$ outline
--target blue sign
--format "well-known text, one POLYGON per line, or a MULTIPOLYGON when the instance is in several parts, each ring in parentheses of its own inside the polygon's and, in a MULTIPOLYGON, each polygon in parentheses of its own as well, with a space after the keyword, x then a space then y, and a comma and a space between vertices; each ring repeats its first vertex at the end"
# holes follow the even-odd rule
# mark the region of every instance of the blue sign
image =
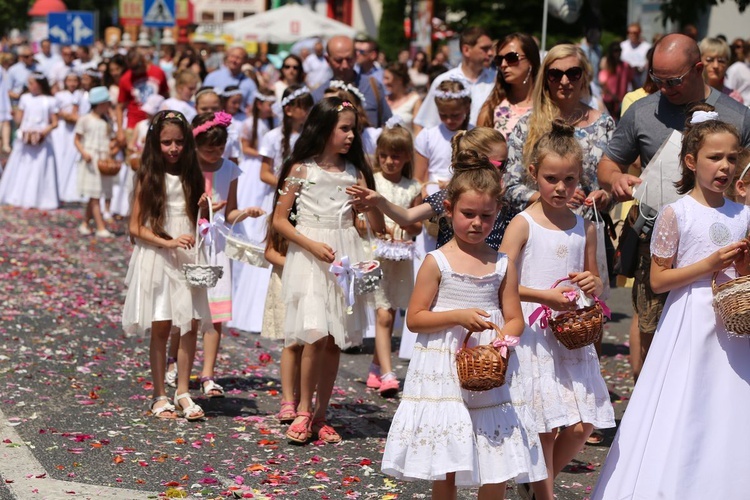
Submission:
POLYGON ((163 28, 176 26, 176 11, 175 0, 144 0, 143 4, 144 8, 143 15, 143 26, 155 28, 163 28))
POLYGON ((94 13, 86 11, 67 11, 69 12, 48 13, 48 37, 51 43, 66 45, 80 45, 89 46, 94 44, 94 13))

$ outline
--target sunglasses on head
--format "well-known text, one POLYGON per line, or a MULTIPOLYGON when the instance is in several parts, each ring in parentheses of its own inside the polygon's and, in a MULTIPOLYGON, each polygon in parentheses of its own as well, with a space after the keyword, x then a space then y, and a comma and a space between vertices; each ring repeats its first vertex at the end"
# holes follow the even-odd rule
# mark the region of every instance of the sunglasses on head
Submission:
POLYGON ((684 73, 678 77, 672 78, 663 79, 659 78, 654 75, 653 70, 649 70, 649 74, 653 82, 659 87, 663 86, 666 87, 680 87, 683 83, 684 77, 688 75, 693 68, 697 62, 684 73))
POLYGON ((494 59, 494 63, 496 67, 500 67, 504 61, 510 66, 518 64, 520 60, 525 59, 526 57, 516 52, 509 52, 503 55, 496 55, 494 59))
POLYGON ((292 69, 299 70, 299 66, 297 65, 291 65, 285 64, 281 67, 284 69, 292 69))
POLYGON ((574 83, 581 79, 583 75, 583 68, 579 67, 572 67, 564 71, 559 69, 552 68, 547 70, 547 77, 548 81, 557 83, 561 81, 564 75, 568 78, 569 82, 574 83))

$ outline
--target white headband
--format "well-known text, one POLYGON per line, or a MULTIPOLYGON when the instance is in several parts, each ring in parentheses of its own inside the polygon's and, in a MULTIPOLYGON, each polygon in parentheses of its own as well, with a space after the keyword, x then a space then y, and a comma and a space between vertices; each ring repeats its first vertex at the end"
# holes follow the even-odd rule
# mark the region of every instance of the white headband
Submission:
POLYGON ((298 98, 305 94, 310 94, 311 92, 307 86, 303 86, 296 90, 291 94, 283 98, 281 102, 281 106, 282 108, 286 106, 298 98))
POLYGON ((466 98, 471 96, 471 84, 467 80, 463 78, 458 75, 452 75, 446 80, 459 83, 463 87, 462 90, 456 92, 450 91, 435 90, 435 99, 461 99, 466 98))
POLYGON ((349 92, 357 97, 360 101, 361 106, 365 107, 366 101, 364 96, 360 90, 356 86, 347 83, 341 80, 332 80, 329 84, 329 88, 336 88, 344 90, 349 92))
POLYGON ((387 120, 385 124, 385 128, 390 130, 396 127, 404 127, 405 123, 405 122, 401 116, 397 115, 394 114, 392 117, 387 120))
POLYGON ((227 98, 238 95, 242 95, 243 93, 241 89, 233 89, 235 90, 226 91, 222 92, 222 97, 227 98))
POLYGON ((694 112, 691 118, 690 124, 693 125, 701 123, 712 120, 719 120, 719 114, 714 111, 703 111, 699 110, 694 112))
POLYGON ((260 93, 256 93, 255 98, 257 100, 265 102, 275 102, 277 98, 273 95, 267 95, 260 93))
POLYGON ((738 180, 742 180, 748 172, 750 169, 750 163, 748 163, 748 164, 743 170, 738 180))

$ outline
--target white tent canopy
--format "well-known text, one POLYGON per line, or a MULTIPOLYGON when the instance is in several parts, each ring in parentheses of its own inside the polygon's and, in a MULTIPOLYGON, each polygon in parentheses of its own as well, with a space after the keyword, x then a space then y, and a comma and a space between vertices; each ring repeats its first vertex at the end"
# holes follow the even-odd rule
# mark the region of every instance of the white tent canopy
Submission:
POLYGON ((307 38, 317 36, 328 38, 335 35, 355 36, 356 30, 350 26, 315 12, 308 7, 304 7, 298 4, 289 4, 284 6, 238 20, 224 24, 223 29, 224 33, 230 35, 237 41, 253 41, 275 43, 292 43, 307 38))

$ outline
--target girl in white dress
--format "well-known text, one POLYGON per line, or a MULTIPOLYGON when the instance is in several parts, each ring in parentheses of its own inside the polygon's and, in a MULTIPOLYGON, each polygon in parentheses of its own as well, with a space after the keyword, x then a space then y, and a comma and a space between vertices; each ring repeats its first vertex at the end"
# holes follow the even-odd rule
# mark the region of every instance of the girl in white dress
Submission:
POLYGON ((58 187, 58 195, 61 202, 74 202, 83 201, 78 188, 77 175, 79 154, 76 148, 71 148, 70 144, 75 138, 74 128, 79 117, 78 111, 81 92, 79 93, 80 77, 72 71, 65 76, 63 83, 64 89, 56 92, 54 96, 58 110, 58 125, 51 135, 55 157, 58 187))
POLYGON ((467 150, 460 153, 454 167, 455 174, 448 186, 447 213, 454 229, 454 238, 442 248, 429 253, 419 271, 407 314, 408 327, 419 333, 407 374, 403 395, 390 427, 382 463, 383 472, 405 480, 423 479, 433 481, 432 499, 456 499, 456 486, 480 486, 479 499, 503 499, 507 479, 538 481, 547 475, 531 413, 524 400, 518 372, 518 358, 506 349, 517 344, 524 328, 515 267, 505 254, 500 253, 485 243, 502 205, 501 176, 485 156, 467 150), (506 383, 498 388, 480 392, 464 390, 459 385, 455 357, 467 335, 471 335, 469 346, 494 343, 497 348, 503 347, 508 361, 506 383), (497 335, 490 322, 499 326, 502 332, 497 335))
POLYGON ((232 122, 228 129, 228 138, 223 157, 232 161, 236 164, 239 164, 242 158, 242 150, 240 136, 242 125, 247 117, 246 113, 242 109, 243 94, 238 86, 228 86, 223 90, 221 95, 222 109, 227 113, 232 116, 232 122))
MULTIPOLYGON (((535 144, 528 169, 530 176, 538 182, 540 198, 512 220, 506 231, 500 248, 519 268, 520 293, 524 315, 531 323, 516 350, 520 363, 520 373, 536 419, 548 472, 547 480, 532 484, 536 500, 553 500, 554 479, 582 448, 593 429, 615 427, 614 414, 606 385, 602 377, 594 345, 572 350, 565 348, 548 329, 535 321, 536 315, 547 308, 556 311, 569 311, 578 309, 579 290, 587 296, 598 296, 603 288, 597 269, 596 254, 597 236, 595 226, 570 210, 567 204, 574 195, 582 172, 582 150, 574 136, 574 129, 560 119, 555 119, 551 130, 535 144), (559 278, 569 278, 572 286, 551 287, 559 278)), ((589 206, 595 200, 588 198, 586 202, 589 206)), ((528 484, 519 486, 529 491, 528 484)))
POLYGON ((750 489, 750 456, 747 452, 750 442, 747 416, 750 409, 750 338, 729 333, 712 307, 711 276, 718 272, 717 282, 721 283, 738 276, 750 274, 750 252, 747 238, 750 227, 750 208, 723 198, 735 172, 740 140, 735 127, 721 121, 711 106, 700 104, 695 107, 684 134, 680 156, 682 176, 676 187, 684 197, 662 209, 653 229, 651 283, 655 292, 669 294, 648 355, 593 494, 592 499, 735 499, 746 498, 750 489))
POLYGON ((75 147, 80 154, 77 179, 80 195, 87 199, 87 203, 84 217, 79 229, 80 235, 88 235, 92 233, 88 223, 92 218, 96 224, 95 233, 98 238, 110 238, 114 235, 107 230, 101 209, 100 200, 112 198, 113 176, 105 176, 100 173, 97 161, 114 158, 119 149, 114 141, 114 130, 109 116, 111 107, 109 92, 105 86, 92 88, 88 95, 91 111, 79 119, 75 127, 75 147))
POLYGON ((163 101, 158 110, 173 110, 180 111, 191 124, 197 113, 195 106, 192 100, 200 82, 199 76, 189 69, 180 69, 175 74, 175 89, 174 96, 163 101))
MULTIPOLYGON (((259 136, 258 154, 262 157, 259 176, 254 179, 249 178, 248 182, 262 182, 266 187, 262 189, 265 196, 260 206, 269 213, 274 209, 273 199, 278 183, 278 177, 283 162, 291 153, 307 116, 314 103, 308 87, 293 85, 284 90, 284 97, 280 104, 284 114, 282 125, 259 136)), ((246 331, 261 332, 264 307, 271 269, 244 265, 238 284, 238 299, 243 305, 233 326, 246 331)), ((261 242, 265 239, 266 225, 260 223, 262 219, 257 219, 258 223, 249 228, 247 233, 251 240, 261 242)))
POLYGON ((212 327, 206 288, 190 287, 183 272, 183 264, 195 262, 195 228, 199 207, 206 216, 210 197, 204 192, 205 182, 198 163, 195 145, 190 126, 181 113, 173 111, 161 111, 154 116, 137 175, 129 232, 136 241, 126 279, 128 288, 122 315, 123 327, 126 333, 143 334, 150 331, 150 361, 153 387, 152 414, 159 418, 174 418, 175 414, 190 420, 203 419, 203 410, 191 400, 189 393, 189 381, 196 350, 197 330, 205 331, 212 327), (177 359, 179 374, 173 406, 167 397, 164 384, 168 338, 173 325, 180 330, 181 338, 177 359))
MULTIPOLYGON (((391 363, 391 340, 396 310, 406 310, 413 287, 413 263, 411 258, 403 258, 399 255, 392 255, 390 259, 381 256, 380 260, 383 276, 380 286, 375 292, 376 310, 376 326, 375 351, 368 375, 367 386, 378 390, 383 397, 393 397, 399 390, 399 383, 391 363)), ((411 177, 414 150, 411 134, 407 129, 399 125, 390 126, 387 124, 378 140, 375 158, 375 166, 378 172, 374 174, 377 192, 390 202, 405 209, 422 204, 421 185, 411 177)), ((413 246, 412 238, 421 232, 421 221, 406 225, 399 225, 387 217, 385 240, 396 245, 407 241, 413 246)))
MULTIPOLYGON (((286 433, 287 439, 303 444, 315 434, 319 440, 329 443, 339 442, 342 438, 326 421, 326 412, 338 370, 340 351, 360 343, 366 323, 367 296, 357 296, 353 302, 340 286, 334 272, 337 266, 364 261, 364 252, 360 237, 355 227, 351 199, 345 192, 346 187, 358 183, 374 188, 374 179, 362 149, 361 139, 357 133, 357 114, 352 104, 335 97, 326 97, 314 106, 290 158, 285 161, 279 177, 279 187, 272 219, 274 227, 289 243, 282 279, 282 292, 286 310, 285 333, 287 345, 304 344, 301 368, 300 402, 297 409, 297 417, 286 433), (311 404, 316 392, 316 408, 311 404)), ((383 220, 376 211, 368 211, 367 216, 374 231, 382 230, 383 220)))
POLYGON ((48 136, 58 126, 57 110, 54 98, 51 95, 49 83, 42 73, 34 72, 29 76, 27 83, 28 92, 21 96, 16 113, 16 122, 20 124, 13 147, 0 183, 0 203, 26 208, 36 208, 46 210, 58 208, 58 199, 54 153, 51 140, 48 136))

